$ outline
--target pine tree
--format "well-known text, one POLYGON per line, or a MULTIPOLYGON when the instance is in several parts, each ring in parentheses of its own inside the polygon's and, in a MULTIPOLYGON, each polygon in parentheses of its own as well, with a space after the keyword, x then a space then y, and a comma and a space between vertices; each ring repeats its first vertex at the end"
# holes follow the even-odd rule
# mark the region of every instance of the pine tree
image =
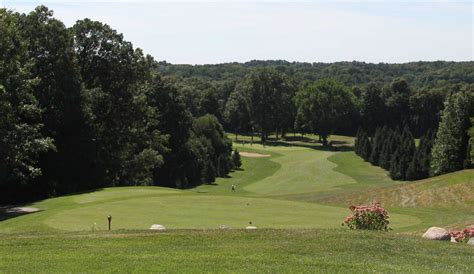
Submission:
POLYGON ((375 132, 375 134, 372 140, 372 151, 370 155, 369 160, 372 164, 377 165, 379 165, 379 162, 380 156, 383 146, 385 134, 387 128, 385 127, 381 128, 377 128, 375 132))
POLYGON ((469 125, 469 98, 467 92, 458 92, 448 96, 445 102, 445 108, 442 113, 441 119, 432 152, 431 172, 435 175, 439 175, 459 170, 463 168, 463 161, 466 156, 465 149, 467 146, 467 134, 466 132, 469 125))
POLYGON ((363 133, 363 129, 360 127, 359 127, 357 132, 356 137, 354 144, 354 150, 357 155, 360 155, 360 145, 362 138, 363 133))
POLYGON ((395 180, 401 180, 402 178, 402 172, 400 164, 401 164, 402 154, 401 150, 399 147, 391 157, 389 173, 391 178, 395 180))
POLYGON ((390 170, 392 161, 392 158, 400 144, 401 135, 400 134, 399 129, 395 130, 389 130, 388 138, 384 142, 382 151, 380 159, 380 166, 386 170, 390 170))
POLYGON ((469 139, 467 148, 466 153, 465 165, 463 166, 466 168, 473 168, 474 166, 474 117, 471 117, 470 120, 471 127, 469 128, 468 133, 469 139))
POLYGON ((420 143, 410 164, 407 170, 406 175, 406 180, 417 180, 427 178, 429 177, 430 164, 431 160, 431 152, 433 144, 435 133, 430 129, 426 134, 421 137, 420 143))
POLYGON ((362 137, 360 152, 360 155, 364 160, 368 161, 372 151, 371 142, 368 136, 365 132, 363 132, 362 137))
POLYGON ((372 151, 370 139, 366 132, 361 128, 359 128, 357 134, 354 147, 355 153, 365 160, 368 161, 372 151))
POLYGON ((405 125, 402 136, 401 151, 400 167, 401 179, 405 181, 406 177, 407 170, 414 157, 415 151, 416 153, 416 148, 413 135, 412 134, 408 126, 409 125, 405 125))
POLYGON ((233 167, 236 168, 240 168, 242 164, 241 162, 241 158, 239 153, 238 150, 234 150, 232 154, 232 159, 233 167))

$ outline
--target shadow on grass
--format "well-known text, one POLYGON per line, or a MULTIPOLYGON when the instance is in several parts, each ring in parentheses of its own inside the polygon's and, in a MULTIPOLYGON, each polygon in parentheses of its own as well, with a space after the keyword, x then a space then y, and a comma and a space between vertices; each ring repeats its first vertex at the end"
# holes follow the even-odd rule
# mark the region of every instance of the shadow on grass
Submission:
MULTIPOLYGON (((253 144, 258 144, 263 146, 276 147, 303 147, 321 151, 338 151, 345 152, 354 150, 353 146, 344 141, 335 140, 330 142, 332 144, 324 146, 321 142, 316 140, 305 137, 301 137, 297 136, 298 137, 290 137, 292 138, 287 137, 283 140, 279 140, 272 138, 267 140, 267 142, 263 143, 261 141, 253 142, 253 144)), ((252 144, 244 141, 239 140, 234 142, 252 147, 252 144)))

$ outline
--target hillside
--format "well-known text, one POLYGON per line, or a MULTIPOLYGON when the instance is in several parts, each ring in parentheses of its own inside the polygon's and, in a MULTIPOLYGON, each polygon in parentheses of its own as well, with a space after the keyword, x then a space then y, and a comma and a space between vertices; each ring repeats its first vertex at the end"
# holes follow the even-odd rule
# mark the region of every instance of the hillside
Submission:
POLYGON ((333 78, 349 86, 356 85, 366 85, 370 83, 381 85, 385 85, 391 83, 394 79, 402 77, 406 79, 414 88, 429 87, 438 87, 451 84, 464 83, 474 83, 474 62, 447 62, 443 61, 431 62, 415 62, 399 64, 393 64, 381 63, 377 64, 353 61, 353 62, 319 63, 290 62, 282 60, 266 61, 254 60, 243 63, 229 63, 210 65, 188 65, 172 64, 164 62, 159 63, 158 69, 162 74, 187 78, 190 77, 195 77, 219 81, 239 79, 243 77, 252 69, 262 67, 272 67, 292 77, 299 82, 304 81, 314 81, 323 78, 333 78))

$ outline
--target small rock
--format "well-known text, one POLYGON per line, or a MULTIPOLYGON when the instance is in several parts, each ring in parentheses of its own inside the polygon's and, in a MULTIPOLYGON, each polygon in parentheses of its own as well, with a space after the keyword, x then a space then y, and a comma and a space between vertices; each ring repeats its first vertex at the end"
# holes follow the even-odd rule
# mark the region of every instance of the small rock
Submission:
POLYGON ((249 230, 254 230, 258 228, 255 226, 248 226, 244 229, 249 230))
POLYGON ((474 246, 474 238, 471 237, 467 243, 469 245, 470 245, 474 246))
POLYGON ((450 241, 453 243, 458 243, 454 237, 453 238, 452 236, 450 241))
POLYGON ((451 240, 451 237, 447 230, 443 228, 437 227, 431 227, 423 234, 423 238, 429 239, 432 240, 451 240))
POLYGON ((227 230, 231 228, 225 225, 219 225, 219 229, 222 230, 227 230))
POLYGON ((167 229, 162 225, 158 224, 157 224, 153 224, 150 228, 150 230, 156 230, 163 231, 167 229))

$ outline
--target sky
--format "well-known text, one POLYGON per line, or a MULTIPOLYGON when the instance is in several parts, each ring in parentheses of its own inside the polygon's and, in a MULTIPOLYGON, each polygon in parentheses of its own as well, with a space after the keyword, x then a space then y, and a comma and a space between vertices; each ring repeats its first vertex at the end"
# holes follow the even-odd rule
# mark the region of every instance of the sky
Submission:
POLYGON ((153 1, 109 0, 96 1, 22 0, 0 0, 1 6, 20 12, 30 12, 37 5, 44 4, 54 11, 54 16, 70 27, 79 19, 88 18, 106 23, 124 35, 126 39, 158 60, 178 64, 211 64, 229 62, 243 62, 251 60, 280 60, 310 62, 361 61, 375 63, 401 63, 415 61, 472 61, 474 54, 474 32, 473 21, 474 5, 472 1, 335 1, 229 0, 200 1, 196 0, 153 1))

